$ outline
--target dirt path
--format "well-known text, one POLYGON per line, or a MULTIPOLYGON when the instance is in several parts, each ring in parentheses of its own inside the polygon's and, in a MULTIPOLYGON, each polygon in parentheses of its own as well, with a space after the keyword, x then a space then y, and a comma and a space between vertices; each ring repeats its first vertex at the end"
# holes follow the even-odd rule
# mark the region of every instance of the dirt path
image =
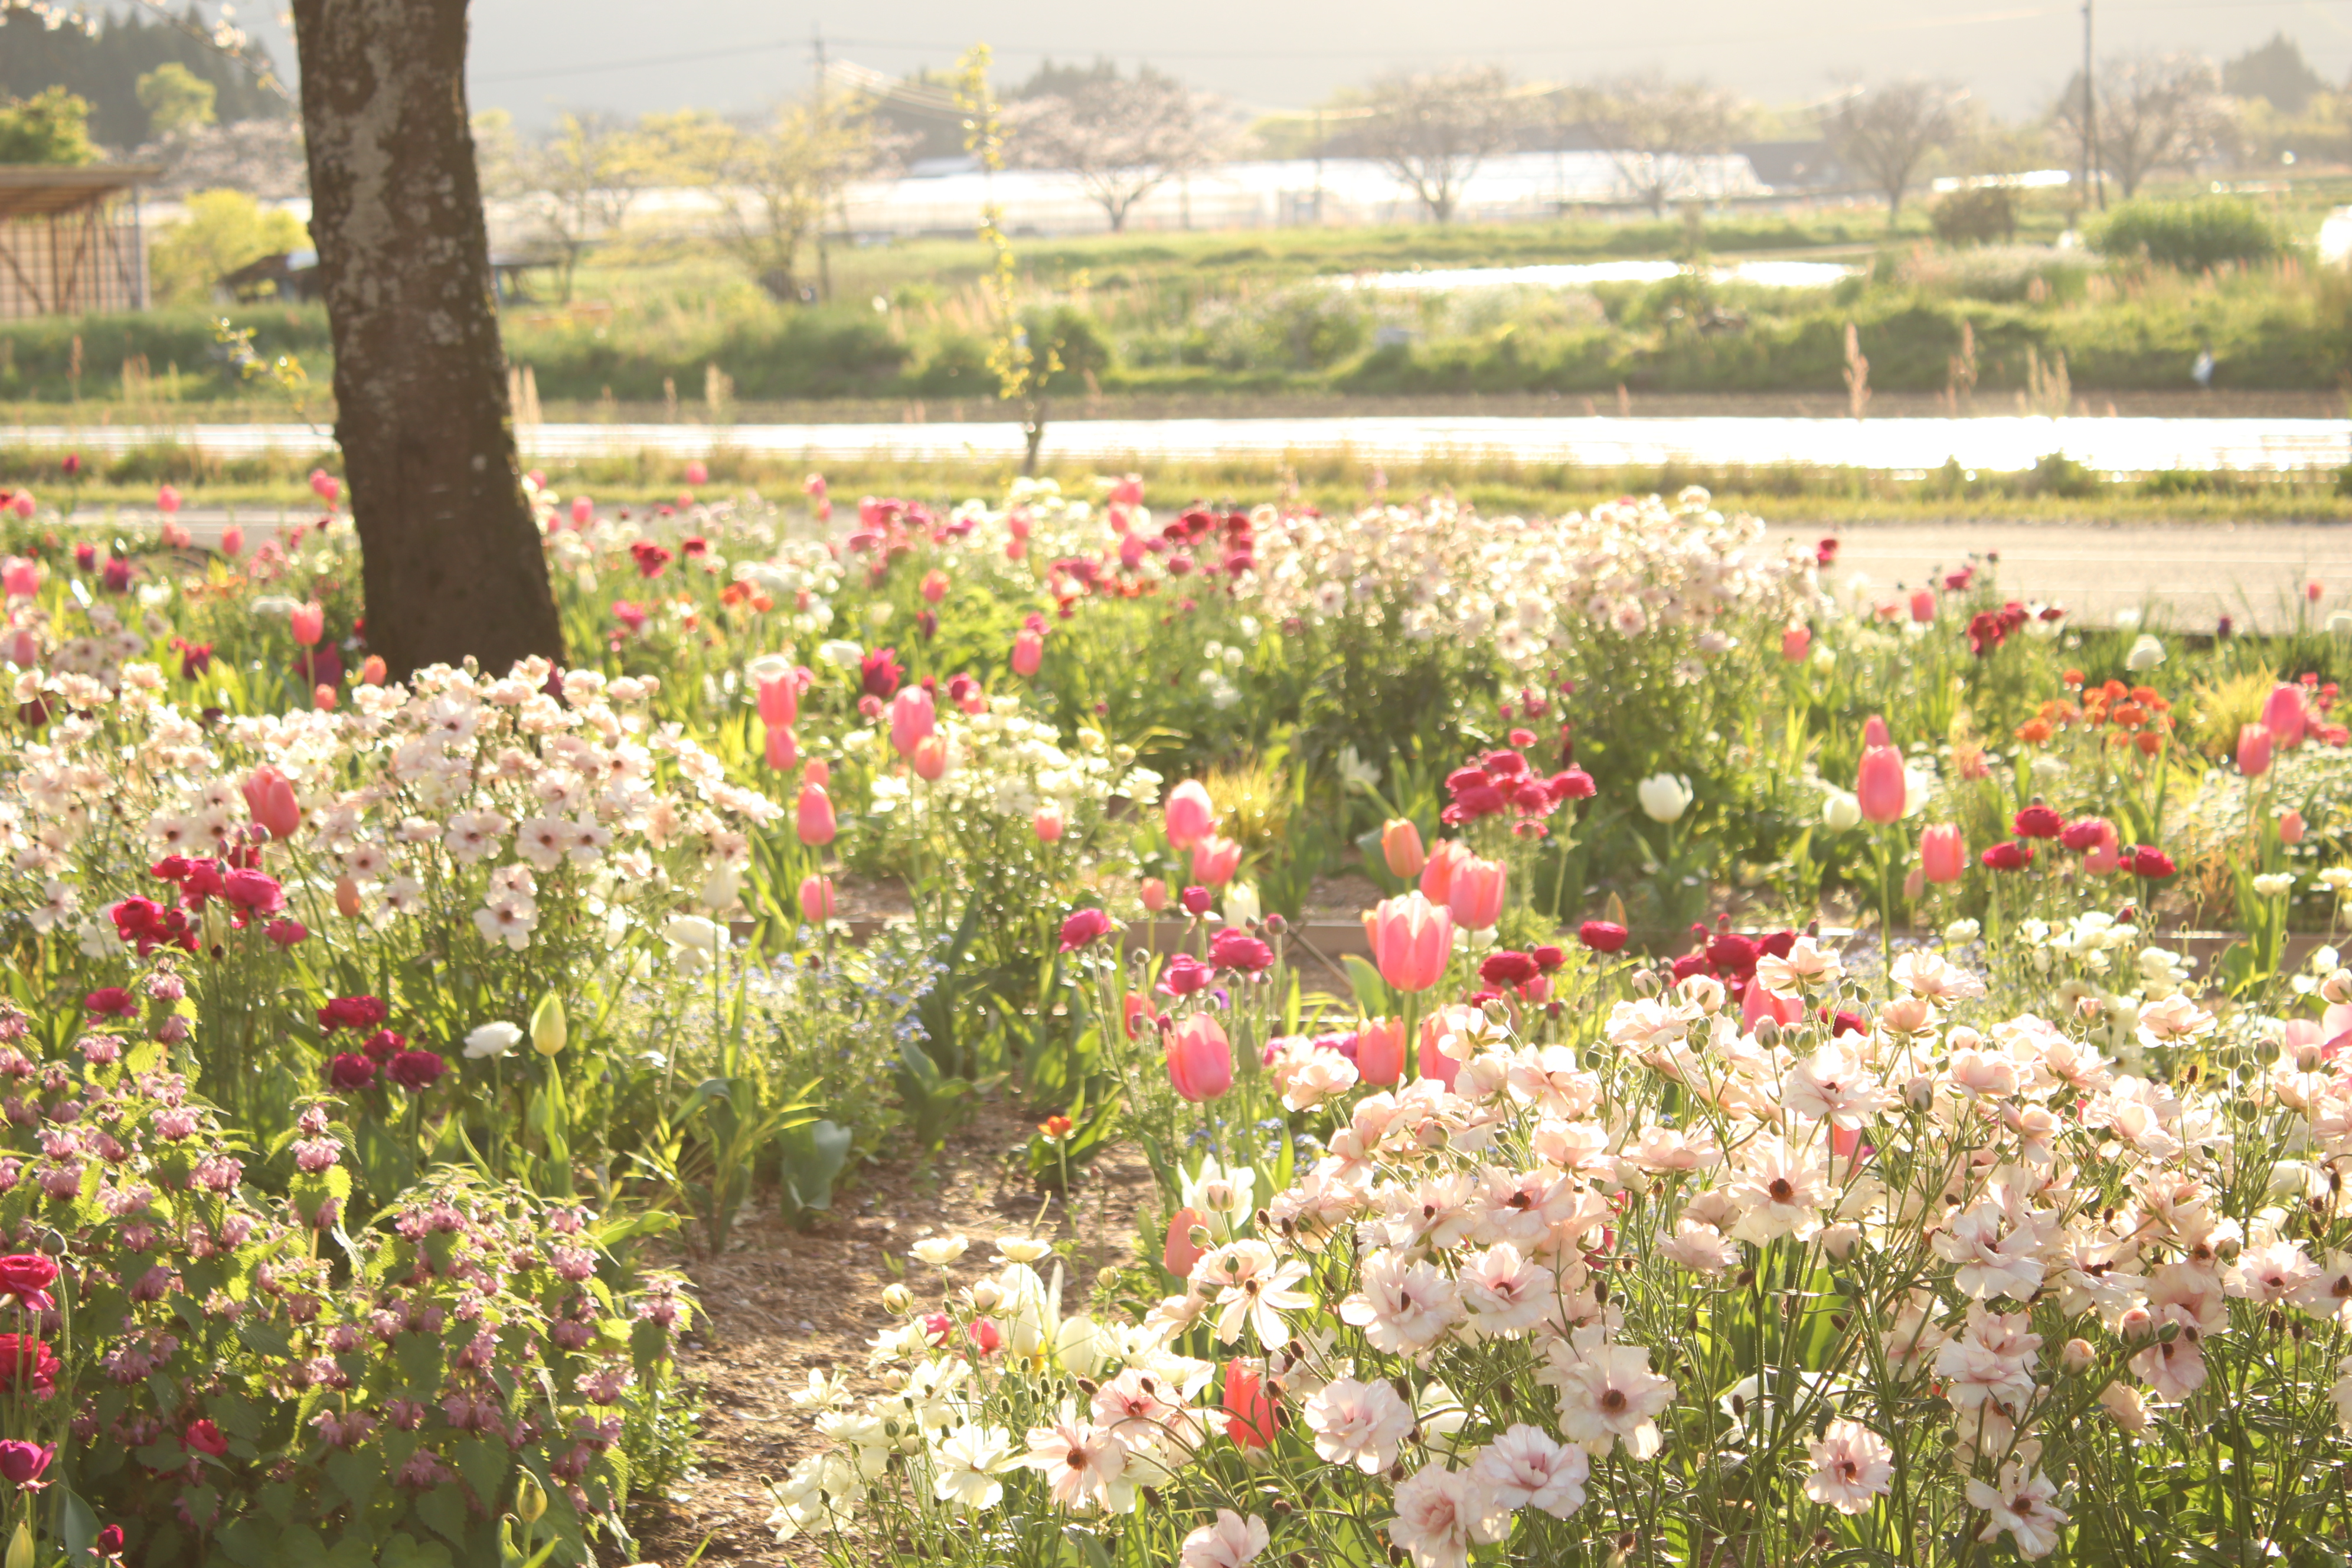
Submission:
MULTIPOLYGON (((632 1521, 644 1563, 681 1568, 708 1536, 701 1564, 812 1565, 822 1560, 811 1540, 779 1546, 765 1521, 772 1507, 763 1486, 820 1444, 806 1415, 790 1402, 814 1369, 847 1371, 864 1393, 879 1389, 863 1376, 870 1339, 891 1322, 880 1298, 912 1243, 929 1235, 963 1234, 974 1244, 952 1273, 965 1284, 992 1269, 996 1236, 1028 1232, 1042 1202, 1021 1158, 1033 1121, 1010 1104, 989 1102, 931 1160, 870 1166, 836 1196, 836 1210, 803 1232, 783 1223, 766 1193, 740 1221, 724 1257, 683 1260, 698 1289, 703 1320, 686 1342, 683 1368, 703 1394, 704 1413, 698 1462, 667 1500, 641 1502, 632 1521)), ((1149 1170, 1131 1145, 1109 1150, 1075 1185, 1075 1227, 1058 1197, 1035 1235, 1075 1242, 1065 1303, 1085 1300, 1097 1269, 1131 1259, 1134 1215, 1151 1188, 1149 1170)))

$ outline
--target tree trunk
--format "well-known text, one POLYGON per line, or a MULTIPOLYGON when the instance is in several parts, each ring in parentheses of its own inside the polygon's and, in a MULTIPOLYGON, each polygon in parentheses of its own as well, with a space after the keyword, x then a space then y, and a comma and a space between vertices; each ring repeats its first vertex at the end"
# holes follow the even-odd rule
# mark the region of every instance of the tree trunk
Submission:
POLYGON ((530 654, 562 659, 562 639, 538 529, 521 488, 463 75, 467 37, 466 0, 293 0, 317 251, 334 349, 337 426, 362 544, 367 642, 395 675, 473 656, 486 671, 501 674, 530 654))

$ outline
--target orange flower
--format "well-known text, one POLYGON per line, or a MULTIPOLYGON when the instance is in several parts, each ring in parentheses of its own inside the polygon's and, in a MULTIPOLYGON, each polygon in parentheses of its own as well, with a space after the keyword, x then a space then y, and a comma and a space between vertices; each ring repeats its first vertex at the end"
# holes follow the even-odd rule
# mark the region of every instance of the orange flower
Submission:
POLYGON ((2147 710, 2137 703, 2126 702, 2115 707, 2111 715, 2113 721, 2120 725, 2137 726, 2147 719, 2147 710))
POLYGON ((2051 739, 2053 731, 2052 727, 2046 721, 2037 718, 2021 726, 2016 732, 2019 741, 2031 744, 2044 744, 2051 739))
POLYGON ((1049 1117, 1038 1125, 1039 1133, 1049 1142, 1058 1142, 1068 1136, 1075 1125, 1067 1116, 1056 1114, 1049 1117))
POLYGON ((2141 752, 2145 755, 2152 757, 2157 754, 2162 744, 2162 738, 2155 731, 2143 731, 2135 737, 2135 742, 2141 752))

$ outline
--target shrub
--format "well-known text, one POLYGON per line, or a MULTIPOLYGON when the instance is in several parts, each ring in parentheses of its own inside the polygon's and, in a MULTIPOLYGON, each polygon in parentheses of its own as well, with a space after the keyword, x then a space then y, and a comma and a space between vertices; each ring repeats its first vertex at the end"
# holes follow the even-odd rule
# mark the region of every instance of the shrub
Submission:
POLYGON ((2100 255, 2116 258, 2143 258, 2158 265, 2195 272, 2228 263, 2250 263, 2272 259, 2284 252, 2284 241, 2273 221, 2249 202, 2209 197, 2179 202, 2140 198, 2126 203, 2089 226, 2085 240, 2100 255))
POLYGON ((2010 191, 1996 186, 1953 191, 1934 203, 1929 217, 1938 239, 1948 246, 1979 245, 2012 239, 2016 230, 2016 216, 2010 191))

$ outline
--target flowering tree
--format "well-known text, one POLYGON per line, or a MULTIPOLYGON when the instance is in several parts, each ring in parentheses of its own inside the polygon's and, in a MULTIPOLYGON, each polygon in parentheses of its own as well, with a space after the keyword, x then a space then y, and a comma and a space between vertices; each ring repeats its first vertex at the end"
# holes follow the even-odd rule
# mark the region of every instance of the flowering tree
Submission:
POLYGON ((521 489, 489 269, 488 241, 462 83, 467 34, 465 0, 296 0, 313 216, 335 353, 338 430, 362 544, 369 640, 395 673, 476 656, 484 668, 503 670, 528 655, 561 656, 564 647, 538 534, 521 489))
POLYGON ((1663 215, 1666 203, 1679 195, 1692 194, 1700 159, 1725 152, 1740 129, 1743 114, 1738 100, 1700 81, 1675 81, 1655 73, 1606 80, 1569 94, 1564 108, 1601 143, 1628 189, 1649 205, 1654 215, 1663 215))
MULTIPOLYGON (((2092 133, 2101 173, 2114 177, 2126 200, 2158 167, 2189 167, 2217 155, 2231 124, 2231 110, 2220 90, 2220 76, 2210 61, 2189 54, 2118 58, 2103 62, 2096 75, 2092 133)), ((2058 100, 2052 118, 2061 138, 2080 150, 2085 136, 2084 90, 2079 73, 2058 100)))
POLYGON ((1030 97, 1007 110, 1012 154, 1024 166, 1070 172, 1104 210, 1112 232, 1121 232, 1134 205, 1165 181, 1207 162, 1212 150, 1209 130, 1193 95, 1183 84, 1146 66, 1129 81, 1118 78, 1115 68, 1084 77, 1068 87, 1030 97))
POLYGON ((1361 97, 1366 118, 1352 138, 1363 153, 1410 188, 1440 225, 1451 221, 1464 187, 1485 158, 1508 146, 1523 117, 1507 72, 1499 67, 1472 67, 1445 71, 1389 76, 1375 82, 1361 97))

